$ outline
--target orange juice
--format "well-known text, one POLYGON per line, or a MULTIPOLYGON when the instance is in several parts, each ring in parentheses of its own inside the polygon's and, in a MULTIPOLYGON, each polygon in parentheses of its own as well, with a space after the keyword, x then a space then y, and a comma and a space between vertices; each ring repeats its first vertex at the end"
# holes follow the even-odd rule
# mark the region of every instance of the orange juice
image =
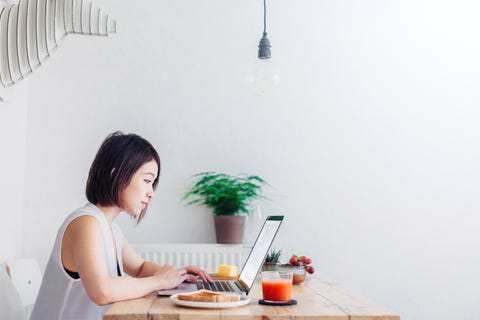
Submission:
POLYGON ((263 299, 273 301, 291 301, 291 296, 292 280, 282 281, 275 280, 277 281, 262 281, 263 299))

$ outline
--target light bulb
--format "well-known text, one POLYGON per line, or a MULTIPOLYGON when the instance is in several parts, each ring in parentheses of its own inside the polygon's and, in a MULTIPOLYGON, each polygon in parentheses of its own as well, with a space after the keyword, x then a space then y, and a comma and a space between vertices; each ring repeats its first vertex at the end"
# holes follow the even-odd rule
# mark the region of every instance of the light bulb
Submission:
POLYGON ((274 86, 279 82, 280 78, 278 65, 271 59, 258 59, 255 63, 253 67, 251 72, 248 77, 248 81, 257 95, 264 95, 271 91, 274 86))
POLYGON ((263 32, 258 47, 258 59, 253 68, 253 69, 248 77, 248 81, 252 86, 257 95, 264 95, 270 91, 278 82, 280 78, 279 73, 279 69, 276 63, 271 60, 271 46, 270 41, 267 36, 266 23, 266 0, 263 0, 264 7, 263 32))

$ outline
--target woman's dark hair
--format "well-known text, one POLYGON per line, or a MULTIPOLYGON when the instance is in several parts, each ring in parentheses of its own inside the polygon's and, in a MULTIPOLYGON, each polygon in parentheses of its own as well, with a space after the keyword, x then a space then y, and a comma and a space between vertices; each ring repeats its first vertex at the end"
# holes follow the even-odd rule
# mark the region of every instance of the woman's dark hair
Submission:
MULTIPOLYGON (((115 205, 121 207, 122 203, 121 195, 123 190, 128 186, 134 174, 142 165, 153 160, 157 162, 158 168, 157 176, 153 184, 153 188, 156 188, 160 172, 160 159, 158 153, 148 141, 141 137, 135 134, 126 134, 118 131, 109 135, 104 141, 100 147, 90 168, 89 174, 86 186, 86 194, 88 201, 96 205, 108 206, 115 205)), ((138 222, 144 217, 147 207, 139 214, 138 222)))

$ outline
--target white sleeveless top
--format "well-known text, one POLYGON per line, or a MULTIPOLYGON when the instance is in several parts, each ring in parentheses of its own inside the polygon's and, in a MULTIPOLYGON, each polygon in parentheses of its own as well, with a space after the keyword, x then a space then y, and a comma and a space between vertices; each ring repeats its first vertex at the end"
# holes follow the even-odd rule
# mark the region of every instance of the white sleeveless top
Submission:
POLYGON ((118 276, 116 258, 117 256, 121 274, 123 275, 122 250, 124 239, 122 231, 116 223, 111 224, 116 243, 117 255, 115 253, 114 247, 108 223, 103 213, 94 204, 88 203, 83 207, 78 209, 68 216, 63 223, 58 232, 56 240, 44 274, 42 283, 30 320, 91 320, 101 320, 104 313, 109 306, 99 306, 90 300, 81 279, 73 279, 64 269, 61 258, 61 246, 64 233, 69 223, 79 216, 88 215, 97 218, 100 224, 103 239, 104 257, 110 277, 118 276))

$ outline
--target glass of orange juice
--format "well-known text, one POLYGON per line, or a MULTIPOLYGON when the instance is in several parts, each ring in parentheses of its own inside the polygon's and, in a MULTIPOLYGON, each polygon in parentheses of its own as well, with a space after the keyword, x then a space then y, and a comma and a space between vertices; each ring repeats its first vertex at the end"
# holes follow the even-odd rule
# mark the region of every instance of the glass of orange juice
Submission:
POLYGON ((263 297, 264 301, 285 302, 291 300, 292 282, 293 273, 288 271, 263 271, 261 274, 263 297))

